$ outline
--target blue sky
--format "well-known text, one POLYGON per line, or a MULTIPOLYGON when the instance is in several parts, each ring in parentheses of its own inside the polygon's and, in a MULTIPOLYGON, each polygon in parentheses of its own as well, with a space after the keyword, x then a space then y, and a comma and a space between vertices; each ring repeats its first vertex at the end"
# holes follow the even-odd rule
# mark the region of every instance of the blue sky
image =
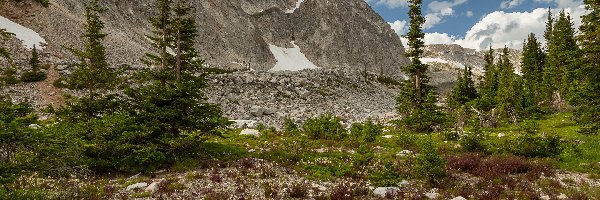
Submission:
MULTIPOLYGON (((521 48, 522 42, 531 31, 540 37, 544 32, 548 8, 552 9, 555 14, 564 9, 566 12, 570 13, 575 20, 576 27, 579 23, 579 17, 586 13, 581 0, 423 0, 423 13, 427 20, 423 30, 428 33, 425 40, 427 44, 442 43, 447 44, 454 43, 468 48, 483 49, 491 44, 497 48, 507 45, 512 48, 521 48)), ((407 0, 364 0, 388 22, 397 33, 404 34, 408 29, 407 0)))

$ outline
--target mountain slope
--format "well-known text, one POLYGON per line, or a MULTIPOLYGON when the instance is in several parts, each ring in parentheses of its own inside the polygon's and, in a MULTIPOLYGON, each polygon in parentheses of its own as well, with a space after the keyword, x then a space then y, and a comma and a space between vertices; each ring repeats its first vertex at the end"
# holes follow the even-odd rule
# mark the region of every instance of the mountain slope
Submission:
MULTIPOLYGON (((401 42, 389 25, 362 0, 307 0, 303 1, 291 0, 195 0, 191 2, 196 6, 200 35, 197 40, 201 53, 211 67, 234 68, 250 65, 252 69, 265 71, 274 67, 277 61, 270 50, 269 44, 282 48, 293 48, 292 41, 297 45, 310 61, 319 67, 326 68, 346 67, 356 69, 366 68, 370 71, 396 75, 400 74, 398 66, 407 62, 401 42)), ((0 6, 0 15, 40 33, 47 42, 46 53, 59 60, 71 60, 71 56, 62 46, 80 46, 81 42, 80 37, 84 23, 83 12, 84 4, 77 0, 52 0, 50 8, 44 9, 35 4, 3 2, 0 6)), ((145 1, 139 0, 107 0, 101 2, 107 10, 102 16, 107 25, 105 32, 110 33, 106 41, 110 59, 112 64, 138 64, 143 54, 151 49, 145 35, 151 34, 147 18, 154 14, 152 7, 154 0, 145 1)), ((10 50, 24 58, 27 52, 13 44, 10 50)))

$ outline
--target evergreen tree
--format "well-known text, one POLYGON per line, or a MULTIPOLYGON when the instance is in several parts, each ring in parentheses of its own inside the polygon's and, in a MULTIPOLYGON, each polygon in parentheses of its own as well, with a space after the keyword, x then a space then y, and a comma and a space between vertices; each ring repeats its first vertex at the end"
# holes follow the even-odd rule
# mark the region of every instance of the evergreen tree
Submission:
POLYGON ((537 106, 543 99, 543 93, 541 92, 543 81, 543 74, 545 55, 543 51, 539 42, 538 43, 536 37, 532 32, 524 44, 523 48, 521 64, 521 69, 523 81, 524 88, 523 92, 524 100, 524 105, 527 111, 525 112, 534 112, 540 108, 537 106))
POLYGON ((577 120, 582 127, 582 131, 586 133, 600 134, 600 2, 593 0, 584 0, 585 5, 588 13, 582 17, 582 24, 579 29, 581 33, 578 37, 582 52, 582 68, 578 70, 583 74, 580 88, 573 100, 576 109, 575 116, 577 120))
POLYGON ((421 8, 422 0, 411 0, 409 13, 410 21, 410 26, 409 31, 406 36, 409 41, 409 45, 411 49, 406 55, 411 58, 411 64, 402 67, 402 71, 406 73, 410 78, 402 83, 399 96, 397 99, 397 110, 403 117, 402 123, 409 129, 419 132, 432 132, 434 128, 444 122, 444 116, 437 105, 438 97, 434 87, 428 85, 429 78, 426 74, 428 66, 421 62, 420 58, 423 52, 424 42, 423 43, 424 34, 421 29, 422 25, 424 24, 425 20, 421 13, 421 8))
MULTIPOLYGON (((157 138, 178 140, 182 138, 181 134, 196 131, 201 131, 205 133, 224 126, 230 122, 222 116, 220 108, 216 105, 209 104, 204 96, 203 89, 207 87, 206 73, 202 69, 203 60, 199 59, 198 52, 194 46, 197 33, 194 10, 189 6, 187 1, 179 1, 175 6, 171 0, 159 0, 156 5, 158 12, 157 16, 149 19, 153 26, 155 35, 150 37, 154 46, 160 54, 156 55, 150 53, 146 54, 145 63, 152 69, 140 72, 138 82, 139 88, 130 88, 125 92, 129 99, 132 115, 136 117, 139 123, 152 127, 153 133, 157 138), (173 49, 174 55, 168 54, 166 49, 173 49)), ((163 147, 169 145, 163 143, 163 147)))
MULTIPOLYGON (((8 63, 11 67, 12 65, 12 60, 10 54, 10 53, 6 47, 5 48, 4 43, 0 43, 3 46, 0 46, 0 57, 4 58, 8 63)), ((1 42, 5 39, 7 39, 12 36, 14 36, 14 34, 6 31, 6 29, 0 29, 0 42, 1 42)))
POLYGON ((32 69, 31 71, 23 73, 21 76, 21 81, 26 82, 34 82, 41 81, 46 79, 46 75, 45 73, 40 71, 41 64, 39 58, 39 54, 38 54, 36 46, 34 45, 32 50, 31 57, 29 60, 29 64, 32 69))
POLYGON ((83 51, 72 48, 68 48, 79 60, 71 77, 67 79, 68 86, 72 89, 82 90, 86 96, 79 98, 72 98, 68 103, 69 105, 59 113, 64 113, 63 117, 69 118, 74 121, 80 120, 84 121, 101 116, 104 113, 110 113, 114 112, 117 106, 116 95, 109 93, 115 89, 119 82, 119 72, 109 66, 106 57, 106 49, 102 42, 108 34, 101 32, 105 26, 99 15, 106 10, 98 6, 98 0, 93 0, 85 7, 85 17, 86 19, 85 30, 82 36, 85 42, 83 51))
POLYGON ((450 108, 452 108, 453 114, 456 119, 456 123, 455 128, 460 131, 464 130, 464 128, 471 115, 470 106, 471 102, 472 102, 478 98, 477 90, 476 90, 472 75, 472 68, 469 66, 464 69, 463 72, 458 75, 457 79, 457 83, 453 89, 448 100, 448 104, 450 108))
POLYGON ((573 23, 570 17, 563 11, 561 11, 552 28, 552 35, 548 47, 548 52, 547 59, 545 63, 544 74, 545 98, 547 102, 552 102, 552 107, 556 109, 561 108, 564 104, 565 99, 570 95, 571 88, 575 87, 574 82, 576 78, 575 72, 579 66, 578 62, 579 56, 579 48, 576 42, 574 34, 573 23))
POLYGON ((498 118, 503 121, 509 120, 516 124, 519 116, 518 113, 522 110, 521 87, 522 85, 520 79, 514 72, 514 68, 508 57, 509 51, 507 46, 503 50, 497 65, 498 79, 498 89, 496 97, 496 107, 498 111, 498 118))
POLYGON ((484 72, 484 76, 481 78, 479 88, 479 98, 477 102, 477 107, 484 112, 490 112, 495 106, 495 100, 498 87, 498 82, 496 66, 494 56, 494 51, 491 46, 489 50, 484 56, 485 64, 483 68, 484 72))
POLYGON ((546 26, 546 29, 544 33, 544 36, 546 44, 546 50, 548 50, 549 45, 550 47, 550 42, 552 38, 554 22, 553 14, 551 9, 549 8, 548 10, 546 26))

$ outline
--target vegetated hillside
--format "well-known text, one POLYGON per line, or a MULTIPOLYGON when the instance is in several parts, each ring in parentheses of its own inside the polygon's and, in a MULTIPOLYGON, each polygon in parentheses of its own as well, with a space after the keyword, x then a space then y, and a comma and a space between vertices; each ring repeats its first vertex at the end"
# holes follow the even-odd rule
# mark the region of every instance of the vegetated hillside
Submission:
MULTIPOLYGON (((191 1, 196 8, 199 31, 197 46, 209 66, 225 68, 244 68, 249 64, 253 70, 268 70, 274 67, 277 61, 270 50, 269 45, 291 49, 293 40, 309 60, 319 67, 326 68, 346 67, 393 75, 401 75, 398 66, 407 62, 400 40, 387 23, 362 0, 334 0, 330 1, 310 0, 303 1, 289 0, 232 0, 228 1, 197 0, 191 1)), ((84 2, 75 0, 53 0, 49 8, 44 9, 39 5, 31 3, 19 3, 5 2, 0 4, 1 15, 39 33, 48 42, 45 53, 51 55, 53 62, 69 62, 73 56, 62 46, 77 46, 82 42, 79 36, 82 31, 84 19, 83 14, 84 2)), ((154 14, 151 8, 155 1, 131 0, 127 1, 109 0, 100 2, 107 10, 101 17, 107 26, 105 30, 109 35, 106 40, 111 64, 139 64, 138 60, 148 51, 150 42, 145 36, 151 33, 147 18, 154 14)), ((20 58, 29 54, 14 43, 9 48, 20 58)))

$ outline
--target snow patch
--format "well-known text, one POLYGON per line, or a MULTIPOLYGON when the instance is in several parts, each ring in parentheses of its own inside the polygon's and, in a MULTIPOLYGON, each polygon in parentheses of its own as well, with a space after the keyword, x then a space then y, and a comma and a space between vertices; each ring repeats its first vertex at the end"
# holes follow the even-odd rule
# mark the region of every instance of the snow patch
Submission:
POLYGON ((300 8, 300 5, 305 1, 303 0, 298 0, 296 3, 296 4, 295 8, 286 10, 285 13, 290 14, 294 13, 294 12, 300 8))
POLYGON ((299 71, 305 69, 315 69, 319 68, 306 57, 301 51, 299 47, 292 41, 293 48, 284 48, 273 45, 269 45, 269 49, 277 61, 276 65, 268 71, 299 71))
POLYGON ((17 39, 21 40, 24 46, 28 49, 33 49, 34 45, 41 48, 38 49, 42 49, 44 43, 45 44, 46 44, 46 40, 39 35, 38 33, 30 29, 1 16, 0 17, 0 29, 6 29, 6 31, 14 34, 17 39))
POLYGON ((464 69, 465 67, 465 65, 461 63, 453 61, 450 61, 439 58, 421 58, 420 61, 426 64, 431 63, 437 63, 448 64, 455 68, 464 69))

